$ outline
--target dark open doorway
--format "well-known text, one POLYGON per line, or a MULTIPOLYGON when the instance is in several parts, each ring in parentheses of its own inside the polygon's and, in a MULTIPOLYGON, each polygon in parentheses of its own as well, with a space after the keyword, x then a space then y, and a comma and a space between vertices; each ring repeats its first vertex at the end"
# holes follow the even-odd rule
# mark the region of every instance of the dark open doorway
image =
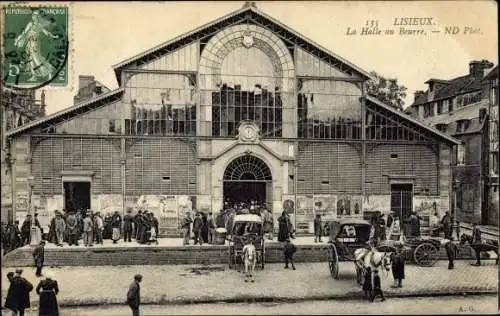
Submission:
POLYGON ((63 182, 64 192, 64 206, 66 210, 90 209, 91 205, 91 192, 90 194, 91 182, 63 182))
POLYGON ((272 179, 271 172, 266 163, 259 158, 248 154, 234 159, 227 167, 224 173, 223 192, 223 199, 231 204, 234 203, 255 201, 261 205, 270 202, 272 186, 272 179))
POLYGON ((413 209, 413 184, 391 184, 391 209, 399 218, 402 227, 404 230, 404 220, 409 217, 413 209))
POLYGON ((236 203, 243 202, 248 203, 251 201, 256 201, 260 204, 266 203, 266 181, 254 181, 248 180, 246 181, 225 181, 223 188, 224 201, 230 201, 236 203))

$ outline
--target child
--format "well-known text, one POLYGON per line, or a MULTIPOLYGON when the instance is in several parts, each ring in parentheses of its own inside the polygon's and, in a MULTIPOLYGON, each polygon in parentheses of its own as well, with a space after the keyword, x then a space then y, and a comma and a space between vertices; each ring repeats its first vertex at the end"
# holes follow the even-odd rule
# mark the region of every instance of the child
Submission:
POLYGON ((397 247, 396 252, 391 254, 391 268, 394 280, 394 284, 391 288, 401 288, 402 286, 402 280, 403 280, 405 276, 403 275, 405 274, 404 270, 405 262, 404 253, 402 253, 403 244, 399 244, 395 247, 397 247))
POLYGON ((366 299, 370 299, 372 295, 372 289, 373 291, 372 282, 372 275, 371 268, 367 266, 366 271, 364 277, 365 277, 363 285, 364 294, 364 298, 366 299))
POLYGON ((296 248, 294 244, 292 243, 291 243, 290 239, 287 239, 285 243, 284 249, 285 261, 285 269, 288 269, 288 264, 290 261, 293 270, 296 270, 294 263, 293 256, 296 251, 296 248))
POLYGON ((374 270, 373 281, 373 289, 371 298, 371 302, 373 302, 374 301, 376 297, 380 295, 381 299, 381 301, 385 301, 385 300, 382 289, 381 288, 381 280, 377 269, 374 270))

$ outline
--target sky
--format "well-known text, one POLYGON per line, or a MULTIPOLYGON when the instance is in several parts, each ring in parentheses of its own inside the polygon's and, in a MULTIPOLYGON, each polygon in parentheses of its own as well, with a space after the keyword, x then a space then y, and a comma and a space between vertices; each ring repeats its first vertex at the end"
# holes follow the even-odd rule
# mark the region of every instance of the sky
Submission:
MULTIPOLYGON (((426 90, 425 81, 430 78, 448 79, 467 74, 469 61, 486 59, 497 65, 498 61, 497 5, 495 1, 335 1, 322 2, 318 1, 256 2, 258 8, 303 35, 366 71, 375 71, 386 77, 397 78, 399 83, 409 88, 405 106, 412 103, 415 90, 426 90), (361 35, 361 30, 368 20, 377 20, 381 35, 361 35), (432 25, 399 25, 404 18, 422 18, 421 23, 432 23, 432 25), (413 30, 423 30, 425 34, 400 34, 400 27, 413 30), (445 27, 454 27, 459 30, 459 34, 445 34, 445 27), (347 35, 348 28, 358 31, 356 35, 347 35), (395 34, 385 35, 387 29, 395 30, 395 34)), ((47 88, 46 93, 47 115, 72 105, 78 86, 78 75, 94 75, 96 79, 111 89, 118 88, 112 66, 162 43, 242 7, 245 2, 206 2, 75 2, 71 4, 72 25, 70 50, 71 86, 64 88, 47 88)))

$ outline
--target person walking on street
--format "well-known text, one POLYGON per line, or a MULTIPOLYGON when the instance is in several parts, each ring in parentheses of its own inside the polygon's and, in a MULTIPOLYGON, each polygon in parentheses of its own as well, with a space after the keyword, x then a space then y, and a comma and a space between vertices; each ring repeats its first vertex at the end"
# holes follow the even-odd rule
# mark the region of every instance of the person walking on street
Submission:
POLYGON ((293 270, 296 270, 293 257, 296 251, 296 247, 295 246, 290 240, 291 239, 287 239, 284 246, 285 266, 286 267, 283 268, 288 269, 288 264, 290 263, 293 270))
POLYGON ((132 210, 128 209, 126 214, 123 219, 124 226, 123 230, 124 234, 124 241, 127 242, 131 242, 132 232, 132 228, 133 216, 131 215, 131 211, 132 210))
POLYGON ((198 242, 200 245, 201 246, 203 244, 202 235, 203 224, 202 219, 199 212, 197 212, 195 218, 193 222, 193 226, 194 238, 195 240, 194 242, 195 246, 198 242))
POLYGON ((10 309, 14 309, 20 316, 24 316, 24 312, 26 308, 30 308, 30 293, 33 289, 33 285, 28 281, 24 278, 21 275, 23 271, 22 269, 17 269, 16 274, 12 279, 9 290, 10 290, 13 299, 10 309))
POLYGON ((472 229, 472 241, 471 245, 475 252, 476 259, 476 263, 472 265, 480 266, 481 264, 480 251, 482 242, 481 231, 479 227, 474 223, 472 229))
POLYGON ((447 242, 446 241, 445 248, 446 252, 449 263, 448 264, 448 269, 450 270, 454 269, 454 261, 456 257, 458 252, 458 248, 453 239, 452 237, 452 239, 447 242))
POLYGON ((317 243, 319 238, 319 242, 322 242, 321 238, 322 236, 322 226, 321 215, 319 214, 317 214, 314 220, 314 233, 315 235, 314 242, 317 243))
POLYGON ((400 242, 396 246, 396 252, 391 254, 391 258, 390 256, 391 262, 392 273, 394 280, 394 284, 391 288, 401 288, 402 286, 402 281, 405 277, 405 259, 403 251, 402 253, 403 246, 400 242))
POLYGON ((375 302, 374 301, 377 296, 379 296, 381 297, 381 301, 385 301, 385 299, 381 286, 381 280, 377 269, 374 269, 373 280, 373 289, 372 293, 371 302, 375 302))
POLYGON ((134 276, 134 281, 130 286, 127 295, 127 303, 131 309, 132 311, 132 315, 135 316, 139 316, 140 296, 140 284, 139 284, 142 280, 142 275, 138 274, 134 276))
POLYGON ((186 212, 186 213, 181 223, 181 227, 183 231, 183 245, 189 245, 189 243, 191 232, 191 226, 192 220, 190 214, 190 212, 186 212))
POLYGON ((45 241, 42 240, 39 245, 35 248, 33 252, 33 256, 36 268, 36 276, 39 277, 42 275, 42 270, 44 262, 44 253, 45 241))
POLYGON ((9 282, 9 287, 7 292, 6 299, 3 307, 11 312, 11 314, 16 315, 17 311, 16 310, 16 306, 15 301, 16 303, 16 297, 13 296, 12 291, 12 281, 15 275, 14 272, 8 272, 7 274, 7 278, 9 282))
POLYGON ((120 232, 122 224, 122 219, 118 211, 115 211, 115 212, 112 217, 111 225, 112 229, 112 240, 115 245, 120 238, 121 233, 120 232))
POLYGON ((209 244, 213 244, 215 241, 215 221, 213 217, 212 212, 209 212, 207 219, 208 237, 208 242, 209 244))
POLYGON ((94 246, 93 245, 93 229, 94 231, 93 225, 93 221, 91 218, 91 212, 87 213, 83 221, 83 233, 84 245, 90 247, 94 246))
POLYGON ((63 245, 64 233, 66 230, 66 223, 64 219, 58 211, 56 211, 56 216, 54 221, 56 238, 56 245, 62 247, 63 245))
POLYGON ((39 303, 39 316, 59 316, 59 311, 57 299, 57 294, 59 293, 59 289, 58 284, 56 280, 52 271, 47 271, 45 274, 45 279, 40 281, 36 289, 36 293, 40 296, 39 303))

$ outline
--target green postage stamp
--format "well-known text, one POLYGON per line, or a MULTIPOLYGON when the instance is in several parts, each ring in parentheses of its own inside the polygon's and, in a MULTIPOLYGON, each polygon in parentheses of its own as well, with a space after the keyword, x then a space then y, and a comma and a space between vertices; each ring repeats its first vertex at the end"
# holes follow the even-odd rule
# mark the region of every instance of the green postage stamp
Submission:
POLYGON ((68 75, 69 29, 70 24, 69 17, 69 6, 51 7, 8 6, 2 8, 2 17, 3 23, 2 34, 3 38, 2 63, 3 70, 2 77, 4 85, 17 88, 24 88, 35 89, 46 85, 55 86, 68 86, 68 75))

